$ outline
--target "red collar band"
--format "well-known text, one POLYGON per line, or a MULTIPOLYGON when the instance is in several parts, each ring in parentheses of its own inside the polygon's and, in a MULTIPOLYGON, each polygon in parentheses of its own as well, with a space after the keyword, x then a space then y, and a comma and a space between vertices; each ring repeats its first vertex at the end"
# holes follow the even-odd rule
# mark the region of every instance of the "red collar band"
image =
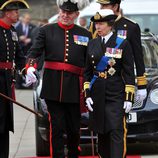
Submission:
POLYGON ((6 29, 10 29, 11 27, 11 25, 6 24, 4 21, 0 20, 0 26, 6 29))
POLYGON ((58 25, 62 28, 66 30, 72 29, 74 26, 74 24, 68 25, 70 26, 64 25, 60 22, 58 22, 58 25))

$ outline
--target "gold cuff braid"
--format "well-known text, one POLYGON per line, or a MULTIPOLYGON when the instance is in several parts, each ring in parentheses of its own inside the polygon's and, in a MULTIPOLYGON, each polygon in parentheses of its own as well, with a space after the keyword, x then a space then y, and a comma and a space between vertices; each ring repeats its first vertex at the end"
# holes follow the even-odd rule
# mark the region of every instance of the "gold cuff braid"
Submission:
POLYGON ((126 101, 131 101, 132 103, 134 99, 135 87, 136 86, 130 85, 126 85, 125 87, 126 97, 126 101))
POLYGON ((90 88, 90 82, 84 82, 84 92, 85 90, 90 88))
POLYGON ((143 76, 137 77, 137 84, 138 86, 147 85, 147 81, 145 73, 143 76))

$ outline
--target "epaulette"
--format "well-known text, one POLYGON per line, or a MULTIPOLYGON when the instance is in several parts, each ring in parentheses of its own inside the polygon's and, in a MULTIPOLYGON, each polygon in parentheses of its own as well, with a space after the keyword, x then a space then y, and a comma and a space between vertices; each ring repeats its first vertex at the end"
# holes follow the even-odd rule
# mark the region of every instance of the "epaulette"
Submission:
POLYGON ((123 15, 119 14, 115 21, 115 22, 119 21, 122 17, 122 16, 123 15))
POLYGON ((124 16, 125 19, 133 23, 137 24, 137 22, 129 18, 124 16))

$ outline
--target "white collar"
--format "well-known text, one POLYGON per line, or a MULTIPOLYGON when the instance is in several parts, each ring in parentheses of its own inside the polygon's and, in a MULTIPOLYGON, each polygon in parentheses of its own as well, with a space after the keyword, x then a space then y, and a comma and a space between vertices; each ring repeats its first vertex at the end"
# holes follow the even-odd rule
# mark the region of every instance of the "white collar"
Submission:
POLYGON ((104 37, 105 41, 105 44, 113 34, 112 30, 110 33, 105 36, 100 37, 102 38, 102 41, 104 37))

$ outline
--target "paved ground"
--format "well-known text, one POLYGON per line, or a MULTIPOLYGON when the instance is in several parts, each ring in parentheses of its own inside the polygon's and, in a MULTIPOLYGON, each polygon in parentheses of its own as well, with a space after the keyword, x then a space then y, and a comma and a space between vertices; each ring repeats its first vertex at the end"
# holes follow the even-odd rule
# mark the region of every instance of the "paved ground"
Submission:
MULTIPOLYGON (((15 158, 33 156, 31 157, 35 156, 35 133, 34 118, 34 114, 31 114, 31 113, 24 110, 16 105, 14 105, 15 130, 14 134, 10 133, 11 138, 10 147, 10 158, 15 158)), ((16 98, 18 102, 22 103, 33 109, 33 105, 32 92, 31 90, 17 90, 16 93, 17 98, 16 98)))
MULTIPOLYGON (((14 134, 10 133, 11 138, 10 143, 10 158, 28 158, 35 157, 35 133, 34 118, 34 114, 32 114, 29 112, 24 110, 16 105, 14 105, 15 130, 14 134)), ((33 95, 32 90, 16 90, 17 101, 26 105, 30 108, 33 109, 33 95)), ((149 149, 150 146, 148 145, 149 146, 137 147, 136 147, 139 152, 140 153, 142 149, 143 150, 145 151, 149 149)), ((158 155, 154 155, 151 151, 151 156, 147 155, 140 157, 143 158, 158 158, 158 155)), ((133 153, 133 152, 134 151, 130 152, 133 153)), ((158 149, 156 149, 157 150, 158 152, 158 149)))

